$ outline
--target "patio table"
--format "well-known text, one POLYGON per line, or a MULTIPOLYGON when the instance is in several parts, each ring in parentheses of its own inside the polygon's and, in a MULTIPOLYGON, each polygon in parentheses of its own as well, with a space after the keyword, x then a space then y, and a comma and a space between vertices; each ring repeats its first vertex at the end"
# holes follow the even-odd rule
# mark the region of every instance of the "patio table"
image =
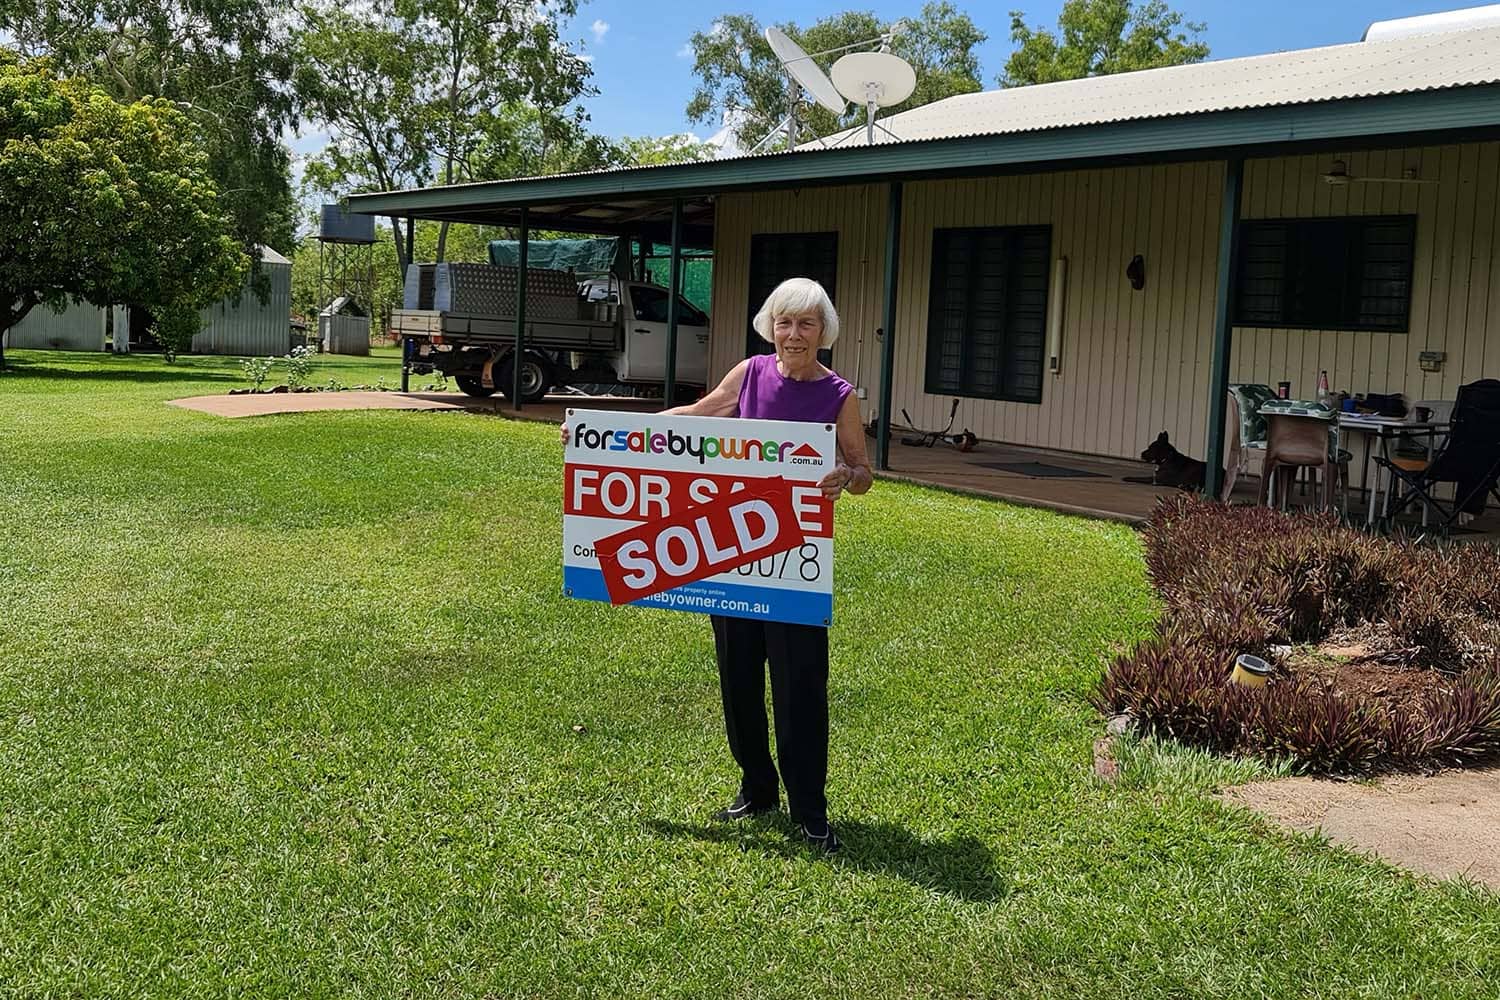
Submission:
MULTIPOLYGON (((1367 526, 1373 525, 1375 505, 1373 499, 1374 490, 1369 485, 1369 467, 1374 445, 1379 445, 1382 459, 1390 460, 1390 443, 1400 437, 1426 436, 1429 462, 1434 457, 1437 434, 1450 428, 1449 421, 1418 421, 1403 417, 1386 417, 1374 415, 1341 412, 1337 415, 1336 434, 1341 436, 1345 431, 1360 433, 1371 439, 1365 450, 1360 488, 1367 501, 1367 526)), ((1390 485, 1388 480, 1385 492, 1389 502, 1390 485)), ((1426 526, 1427 513, 1424 507, 1423 522, 1426 526)))

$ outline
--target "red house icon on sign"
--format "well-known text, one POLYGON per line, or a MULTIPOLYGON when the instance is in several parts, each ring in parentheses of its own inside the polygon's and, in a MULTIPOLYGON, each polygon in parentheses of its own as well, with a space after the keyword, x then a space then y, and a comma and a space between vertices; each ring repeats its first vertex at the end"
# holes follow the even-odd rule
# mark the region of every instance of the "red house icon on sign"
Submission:
POLYGON ((794 457, 801 457, 819 459, 823 456, 809 444, 805 443, 790 453, 794 457))

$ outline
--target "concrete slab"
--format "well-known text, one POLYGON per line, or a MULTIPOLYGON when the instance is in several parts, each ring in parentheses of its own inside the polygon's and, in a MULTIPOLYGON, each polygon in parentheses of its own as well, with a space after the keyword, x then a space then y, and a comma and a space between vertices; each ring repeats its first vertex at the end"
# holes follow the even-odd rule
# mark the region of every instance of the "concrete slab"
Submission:
POLYGON ((1227 790, 1223 798, 1247 806, 1292 829, 1326 835, 1332 842, 1375 855, 1399 866, 1440 878, 1462 877, 1500 891, 1500 770, 1450 771, 1431 776, 1392 776, 1371 784, 1302 777, 1254 783, 1227 790))

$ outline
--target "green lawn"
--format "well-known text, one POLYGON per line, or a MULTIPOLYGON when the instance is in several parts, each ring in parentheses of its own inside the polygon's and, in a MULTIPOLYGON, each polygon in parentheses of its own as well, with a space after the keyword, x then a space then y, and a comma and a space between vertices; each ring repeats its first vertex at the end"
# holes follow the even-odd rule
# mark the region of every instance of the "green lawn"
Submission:
MULTIPOLYGON (((566 601, 560 593, 560 457, 554 428, 464 413, 338 413, 227 420, 162 405, 166 399, 241 385, 234 360, 117 358, 16 351, 0 386, 0 932, 0 994, 22 996, 672 996, 1492 997, 1500 975, 1500 904, 1475 887, 1426 882, 1307 838, 1281 835, 1209 793, 1256 770, 1154 745, 1128 747, 1118 785, 1091 776, 1091 747, 1101 723, 1083 699, 1111 648, 1144 635, 1154 612, 1132 530, 890 483, 840 503, 830 803, 847 849, 832 861, 810 856, 778 821, 725 829, 706 820, 733 792, 707 622, 697 616, 566 601)), ((314 380, 368 381, 397 374, 391 357, 321 363, 314 380)))

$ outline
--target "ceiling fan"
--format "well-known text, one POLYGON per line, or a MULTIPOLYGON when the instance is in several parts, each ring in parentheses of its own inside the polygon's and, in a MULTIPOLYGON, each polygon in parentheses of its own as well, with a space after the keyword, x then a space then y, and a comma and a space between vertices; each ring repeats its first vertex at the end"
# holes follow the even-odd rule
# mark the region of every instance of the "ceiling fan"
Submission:
POLYGON ((1334 160, 1329 171, 1321 175, 1322 181, 1333 186, 1341 186, 1353 183, 1377 183, 1422 184, 1436 183, 1435 180, 1417 178, 1416 168, 1409 167, 1402 171, 1402 177, 1356 177, 1348 173, 1346 161, 1342 160, 1334 160))

